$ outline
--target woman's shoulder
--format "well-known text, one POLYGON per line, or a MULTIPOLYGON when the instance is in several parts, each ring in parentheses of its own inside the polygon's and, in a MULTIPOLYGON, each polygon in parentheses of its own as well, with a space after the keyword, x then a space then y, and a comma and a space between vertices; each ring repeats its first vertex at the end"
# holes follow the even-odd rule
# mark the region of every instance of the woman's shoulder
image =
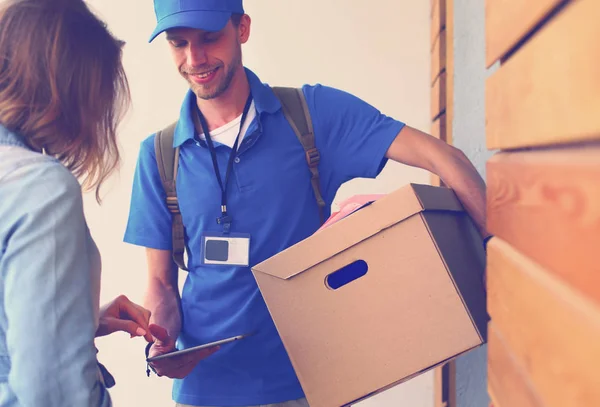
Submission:
POLYGON ((3 202, 16 211, 19 207, 24 210, 31 205, 37 206, 56 203, 55 200, 81 200, 81 187, 75 176, 59 161, 55 158, 22 148, 11 148, 7 151, 3 149, 0 153, 3 158, 0 165, 0 195, 4 196, 3 202))

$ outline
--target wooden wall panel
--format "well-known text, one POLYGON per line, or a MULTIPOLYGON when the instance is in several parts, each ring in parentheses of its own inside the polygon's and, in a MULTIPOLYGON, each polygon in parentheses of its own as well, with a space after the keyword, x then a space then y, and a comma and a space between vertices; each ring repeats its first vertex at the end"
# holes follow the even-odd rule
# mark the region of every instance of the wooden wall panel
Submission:
POLYGON ((498 60, 508 52, 557 6, 564 2, 564 0, 486 0, 486 62, 488 67, 498 60))
MULTIPOLYGON (((447 142, 451 142, 451 123, 450 110, 440 115, 438 113, 446 108, 452 100, 452 77, 446 74, 446 67, 452 69, 452 20, 453 0, 432 0, 431 21, 431 73, 432 93, 431 108, 433 112, 431 133, 434 137, 447 142)), ((434 400, 435 407, 456 407, 456 366, 454 361, 451 361, 435 369, 434 400)), ((437 175, 431 174, 431 185, 443 186, 443 182, 437 175)))
POLYGON ((436 80, 433 85, 431 92, 431 119, 434 120, 446 109, 446 100, 447 96, 446 93, 447 89, 446 80, 446 72, 442 72, 440 76, 436 80))
POLYGON ((444 29, 446 21, 446 0, 434 0, 433 4, 433 8, 431 22, 431 44, 432 50, 435 42, 439 36, 440 32, 444 29))
POLYGON ((444 370, 446 371, 447 389, 447 407, 459 407, 457 403, 456 387, 457 385, 456 381, 457 377, 456 370, 456 360, 453 360, 444 365, 444 370))
POLYGON ((600 308, 584 298, 499 238, 491 240, 488 247, 488 308, 494 325, 505 339, 506 346, 511 349, 518 362, 522 365, 545 406, 550 407, 583 407, 600 406, 600 375, 597 370, 600 359, 600 308))
POLYGON ((439 139, 444 139, 444 138, 446 131, 446 116, 447 115, 443 114, 435 120, 432 124, 432 126, 431 135, 439 139))
POLYGON ((486 120, 487 146, 491 149, 508 149, 520 147, 537 146, 595 139, 600 139, 600 63, 600 47, 597 42, 600 37, 600 25, 597 20, 600 15, 600 0, 577 0, 568 4, 496 72, 487 80, 486 95, 486 120))
POLYGON ((442 367, 439 367, 434 370, 434 389, 436 394, 434 396, 434 407, 446 407, 442 396, 443 386, 443 378, 442 367))
POLYGON ((432 51, 432 61, 431 80, 432 85, 439 75, 446 67, 446 30, 442 30, 434 44, 432 51))
POLYGON ((444 38, 442 40, 446 44, 444 54, 446 62, 445 61, 446 81, 446 134, 445 141, 449 144, 453 144, 452 131, 453 131, 452 126, 454 110, 454 105, 453 101, 454 95, 454 0, 446 0, 446 25, 444 38))
POLYGON ((529 380, 523 367, 517 360, 505 343, 500 333, 495 328, 493 322, 488 325, 488 373, 489 393, 494 403, 494 407, 545 407, 529 380))
MULTIPOLYGON (((448 93, 449 82, 446 78, 447 54, 448 42, 452 40, 448 38, 446 30, 448 15, 447 11, 452 4, 452 0, 432 0, 431 21, 432 26, 431 31, 431 41, 432 45, 431 56, 431 113, 432 125, 431 134, 435 137, 447 142, 449 130, 446 124, 448 121, 447 114, 442 118, 438 117, 446 108, 447 102, 451 97, 448 93)), ((441 186, 444 184, 437 175, 431 174, 431 184, 437 186, 441 186)))
POLYGON ((488 185, 487 212, 489 229, 491 233, 509 242, 517 249, 584 294, 600 304, 600 262, 597 256, 600 245, 600 143, 595 145, 539 151, 533 151, 497 154, 487 163, 488 185))

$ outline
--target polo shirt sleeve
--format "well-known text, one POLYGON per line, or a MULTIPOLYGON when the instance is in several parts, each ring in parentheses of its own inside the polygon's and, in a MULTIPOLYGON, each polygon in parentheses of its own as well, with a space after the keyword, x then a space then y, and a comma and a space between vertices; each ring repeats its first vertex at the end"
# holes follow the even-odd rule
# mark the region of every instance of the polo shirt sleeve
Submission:
POLYGON ((171 215, 166 206, 166 194, 161 181, 156 162, 154 147, 154 135, 144 140, 141 144, 133 182, 129 215, 124 238, 125 242, 154 249, 171 250, 172 244, 171 215))
POLYGON ((374 107, 359 98, 344 91, 321 85, 303 87, 313 119, 316 142, 318 147, 321 151, 324 160, 329 160, 340 177, 344 179, 361 178, 374 178, 379 174, 387 162, 386 153, 398 134, 405 124, 383 114, 374 107))

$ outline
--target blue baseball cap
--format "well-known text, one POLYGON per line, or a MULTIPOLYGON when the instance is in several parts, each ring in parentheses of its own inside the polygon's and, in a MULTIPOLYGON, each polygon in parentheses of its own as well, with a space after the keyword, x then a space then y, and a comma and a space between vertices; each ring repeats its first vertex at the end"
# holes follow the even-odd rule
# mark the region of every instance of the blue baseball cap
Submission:
POLYGON ((208 31, 219 31, 225 27, 231 16, 234 13, 244 14, 243 4, 243 0, 154 0, 154 7, 157 21, 157 25, 148 42, 150 42, 161 33, 169 29, 178 27, 193 28, 208 31))

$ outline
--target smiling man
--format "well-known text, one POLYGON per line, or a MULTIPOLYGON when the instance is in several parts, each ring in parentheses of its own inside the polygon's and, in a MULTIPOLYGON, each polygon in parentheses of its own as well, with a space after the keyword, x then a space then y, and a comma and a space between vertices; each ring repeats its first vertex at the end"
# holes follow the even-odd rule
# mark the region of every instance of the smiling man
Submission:
POLYGON ((145 306, 152 311, 151 332, 156 339, 148 354, 154 356, 180 349, 254 331, 254 335, 221 347, 154 362, 152 366, 157 374, 175 378, 173 396, 178 405, 209 406, 253 406, 258 405, 307 406, 303 391, 249 268, 313 234, 327 216, 339 186, 352 178, 375 178, 389 159, 425 169, 440 176, 455 191, 485 238, 485 183, 461 151, 381 113, 377 109, 349 93, 322 85, 303 86, 301 92, 313 122, 315 149, 306 155, 274 91, 242 64, 242 46, 250 38, 251 18, 244 14, 242 0, 154 0, 157 24, 150 40, 164 32, 179 74, 189 83, 190 90, 183 101, 172 139, 163 149, 175 151, 178 165, 176 178, 177 206, 161 181, 154 133, 141 144, 125 241, 146 247, 150 275, 145 306), (188 253, 187 267, 182 261, 182 252, 174 249, 173 219, 182 222, 186 232, 181 236, 188 253), (178 263, 189 271, 181 296, 177 287, 178 263))

